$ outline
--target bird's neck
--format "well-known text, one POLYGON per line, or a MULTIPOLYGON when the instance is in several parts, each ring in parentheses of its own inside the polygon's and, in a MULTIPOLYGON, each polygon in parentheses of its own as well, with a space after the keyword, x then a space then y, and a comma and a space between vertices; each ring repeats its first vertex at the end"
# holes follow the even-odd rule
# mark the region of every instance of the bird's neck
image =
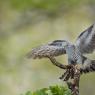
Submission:
POLYGON ((67 45, 65 48, 68 55, 68 52, 74 52, 76 47, 74 45, 70 44, 71 45, 67 45))

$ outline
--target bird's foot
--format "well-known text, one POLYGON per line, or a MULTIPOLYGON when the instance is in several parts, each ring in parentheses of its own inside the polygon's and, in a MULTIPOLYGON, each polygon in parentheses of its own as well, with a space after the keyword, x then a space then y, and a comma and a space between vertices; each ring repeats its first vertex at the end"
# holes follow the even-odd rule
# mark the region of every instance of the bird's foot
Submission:
POLYGON ((72 65, 67 65, 67 67, 66 71, 59 79, 63 80, 64 81, 68 81, 70 77, 72 80, 74 77, 74 66, 72 65))
POLYGON ((66 81, 67 84, 69 89, 71 90, 71 95, 79 95, 79 87, 80 73, 80 69, 78 65, 74 65, 70 66, 67 67, 69 67, 66 71, 60 78, 61 80, 66 81))
POLYGON ((60 77, 58 78, 64 81, 68 81, 70 77, 69 71, 67 69, 66 72, 60 77))

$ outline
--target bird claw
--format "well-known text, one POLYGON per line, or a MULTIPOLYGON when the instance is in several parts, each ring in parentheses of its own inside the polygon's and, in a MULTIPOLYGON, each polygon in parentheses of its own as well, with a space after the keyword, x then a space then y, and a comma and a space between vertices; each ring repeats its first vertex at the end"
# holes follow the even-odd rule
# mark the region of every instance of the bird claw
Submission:
POLYGON ((69 74, 68 70, 60 77, 58 78, 64 81, 66 81, 70 78, 70 74, 69 74))
POLYGON ((68 81, 71 77, 72 80, 74 77, 74 75, 75 69, 73 65, 67 65, 67 69, 65 73, 60 77, 58 78, 64 81, 68 81))

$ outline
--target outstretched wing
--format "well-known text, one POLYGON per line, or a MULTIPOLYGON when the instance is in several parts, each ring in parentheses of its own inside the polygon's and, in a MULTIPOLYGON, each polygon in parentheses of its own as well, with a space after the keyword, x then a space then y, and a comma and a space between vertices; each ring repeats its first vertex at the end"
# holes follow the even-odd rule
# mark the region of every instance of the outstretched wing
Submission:
POLYGON ((86 73, 95 71, 95 60, 91 60, 85 57, 84 56, 84 61, 80 69, 81 73, 86 73))
POLYGON ((95 24, 91 25, 90 27, 80 34, 78 38, 77 37, 76 45, 79 49, 81 52, 82 53, 92 53, 95 49, 95 24))
POLYGON ((63 44, 64 40, 57 40, 55 41, 54 41, 51 43, 45 45, 39 46, 33 49, 32 48, 32 52, 31 50, 27 55, 28 58, 34 58, 32 59, 39 58, 48 57, 52 56, 52 57, 61 55, 66 53, 66 52, 63 46, 62 47, 62 42, 63 44))

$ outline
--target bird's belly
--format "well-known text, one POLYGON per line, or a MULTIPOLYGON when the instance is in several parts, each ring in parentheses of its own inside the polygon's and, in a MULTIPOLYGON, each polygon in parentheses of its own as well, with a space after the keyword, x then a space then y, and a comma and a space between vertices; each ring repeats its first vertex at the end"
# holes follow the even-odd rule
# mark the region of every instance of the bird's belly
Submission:
POLYGON ((82 64, 82 61, 80 56, 74 56, 68 59, 70 65, 71 64, 82 64))

